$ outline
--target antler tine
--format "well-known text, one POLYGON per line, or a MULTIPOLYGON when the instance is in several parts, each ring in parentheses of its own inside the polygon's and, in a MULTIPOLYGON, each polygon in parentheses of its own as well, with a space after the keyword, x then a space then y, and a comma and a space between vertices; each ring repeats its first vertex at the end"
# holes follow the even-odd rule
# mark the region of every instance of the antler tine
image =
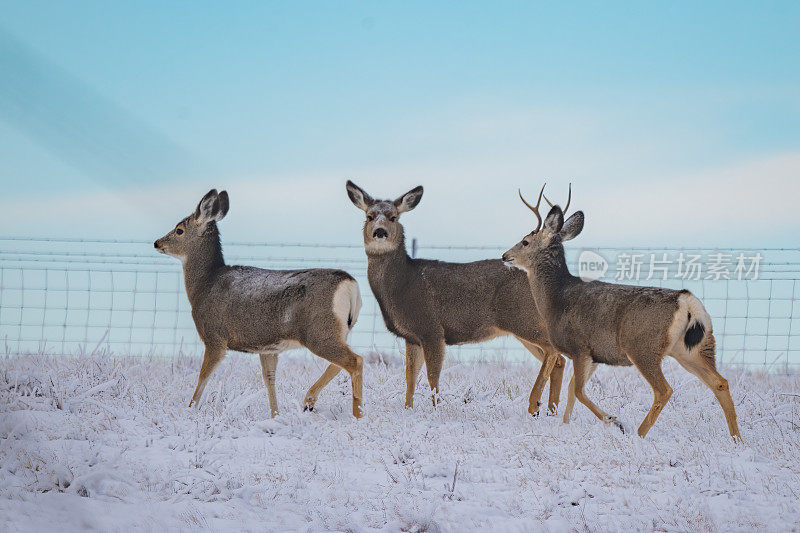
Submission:
MULTIPOLYGON (((569 191, 568 200, 563 210, 563 214, 565 215, 569 207, 571 200, 571 182, 569 185, 569 191)), ((545 195, 544 198, 550 206, 552 209, 553 205, 545 195)))
POLYGON ((538 220, 537 228, 533 231, 537 231, 541 228, 542 222, 542 218, 538 210, 540 205, 546 183, 545 183, 542 188, 540 192, 536 207, 531 206, 524 198, 521 193, 521 189, 518 189, 518 193, 520 197, 523 202, 529 209, 533 211, 536 216, 538 220))

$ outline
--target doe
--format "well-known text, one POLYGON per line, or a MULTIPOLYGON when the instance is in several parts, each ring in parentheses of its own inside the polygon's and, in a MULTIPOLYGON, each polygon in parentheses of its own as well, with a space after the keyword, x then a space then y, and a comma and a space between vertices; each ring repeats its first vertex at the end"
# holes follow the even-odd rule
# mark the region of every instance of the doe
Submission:
POLYGON ((229 201, 227 191, 210 190, 202 199, 194 212, 180 221, 175 228, 154 243, 155 250, 180 259, 183 265, 185 285, 197 331, 205 346, 205 350, 197 386, 189 405, 198 404, 208 379, 223 358, 227 349, 260 354, 263 378, 267 388, 271 415, 279 413, 275 387, 275 378, 278 356, 282 351, 303 347, 331 363, 306 395, 304 409, 312 410, 319 392, 343 369, 350 375, 352 386, 352 413, 357 418, 362 417, 362 376, 363 360, 349 348, 346 339, 357 319, 362 304, 357 282, 345 271, 328 269, 288 270, 268 270, 247 266, 228 266, 224 262, 217 223, 228 213, 229 201))
POLYGON ((607 415, 585 395, 584 386, 599 363, 620 366, 634 365, 654 390, 654 403, 638 430, 638 435, 645 437, 674 391, 663 376, 661 365, 664 356, 671 356, 712 390, 723 409, 731 436, 740 439, 735 410, 727 382, 715 368, 715 342, 711 320, 700 300, 689 291, 613 284, 596 281, 586 282, 570 274, 566 263, 563 242, 574 238, 583 230, 584 216, 580 210, 564 222, 564 214, 559 206, 552 207, 543 224, 538 210, 544 188, 535 207, 522 200, 538 218, 537 228, 502 256, 505 262, 526 272, 536 305, 546 325, 550 340, 557 350, 573 360, 575 367, 563 420, 568 423, 575 397, 601 420, 614 424, 625 431, 615 417, 607 415))
POLYGON ((400 215, 415 208, 421 200, 423 189, 420 185, 393 201, 375 199, 349 180, 345 186, 350 200, 366 214, 363 236, 368 263, 368 279, 388 329, 406 341, 406 407, 412 407, 416 381, 424 359, 429 384, 436 398, 446 345, 474 343, 509 334, 513 335, 535 356, 551 365, 545 373, 540 373, 530 395, 528 412, 538 415, 542 390, 550 376, 549 411, 555 413, 558 403, 565 360, 550 346, 543 321, 539 318, 524 273, 506 267, 497 259, 463 263, 454 263, 408 257, 405 245, 404 229, 399 220, 400 215), (546 359, 545 354, 552 352, 552 357, 546 359))

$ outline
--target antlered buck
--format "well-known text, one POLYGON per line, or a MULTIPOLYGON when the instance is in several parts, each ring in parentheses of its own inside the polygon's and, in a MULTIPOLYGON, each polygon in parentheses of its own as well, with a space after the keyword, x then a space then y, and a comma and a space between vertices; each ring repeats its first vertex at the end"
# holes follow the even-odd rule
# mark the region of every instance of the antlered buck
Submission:
POLYGON ((620 366, 634 365, 654 390, 654 402, 637 432, 644 438, 673 393, 662 372, 661 365, 664 356, 671 356, 712 390, 724 412, 730 433, 736 439, 740 439, 735 410, 727 382, 715 369, 715 343, 711 320, 701 301, 689 291, 611 284, 598 281, 585 282, 569 273, 566 263, 563 242, 574 238, 583 230, 584 216, 580 210, 565 221, 560 206, 553 206, 543 223, 538 210, 544 188, 535 207, 522 200, 538 216, 537 228, 502 256, 506 263, 526 271, 536 305, 545 322, 550 340, 556 349, 573 360, 575 367, 563 420, 568 423, 575 397, 601 420, 622 427, 615 417, 607 415, 586 396, 583 387, 599 363, 620 366))
POLYGON ((501 335, 514 335, 535 356, 544 362, 546 353, 551 366, 546 373, 540 373, 531 393, 528 411, 538 415, 541 394, 549 374, 551 380, 549 410, 555 412, 559 399, 564 359, 552 349, 530 293, 525 275, 495 259, 466 263, 451 263, 409 257, 406 251, 403 226, 399 221, 400 215, 415 208, 421 200, 423 187, 417 187, 393 201, 375 199, 349 180, 345 186, 350 200, 366 214, 363 235, 368 262, 368 279, 388 329, 406 341, 406 407, 412 407, 416 381, 424 359, 429 384, 433 392, 435 405, 446 345, 482 342, 501 335))
POLYGON ((286 270, 268 270, 246 266, 228 266, 224 262, 217 223, 228 213, 229 203, 227 192, 212 190, 202 198, 194 212, 179 222, 174 229, 153 244, 159 252, 179 258, 183 265, 185 285, 197 331, 206 347, 197 386, 189 405, 198 404, 208 379, 223 358, 227 349, 260 354, 263 378, 267 388, 271 415, 278 414, 275 379, 278 356, 283 350, 304 347, 331 363, 321 377, 310 389, 305 399, 305 409, 313 409, 319 392, 343 369, 350 375, 353 395, 352 411, 355 417, 362 417, 362 358, 350 350, 345 340, 357 319, 362 304, 357 282, 345 271, 328 269, 286 270))

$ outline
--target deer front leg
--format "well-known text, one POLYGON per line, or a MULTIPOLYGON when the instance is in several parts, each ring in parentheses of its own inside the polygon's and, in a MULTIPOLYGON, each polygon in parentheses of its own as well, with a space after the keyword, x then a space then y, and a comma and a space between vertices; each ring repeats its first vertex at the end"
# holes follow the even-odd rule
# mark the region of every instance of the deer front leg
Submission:
MULTIPOLYGON (((565 363, 565 358, 557 353, 557 358, 549 375, 550 385, 549 395, 548 414, 553 415, 557 413, 565 363)), ((547 352, 536 344, 517 336, 516 337, 525 347, 531 353, 544 364, 547 352)), ((541 385, 543 389, 547 379, 541 385)), ((539 402, 540 396, 537 400, 539 402)))
POLYGON ((407 387, 405 404, 405 408, 413 408, 413 398, 415 391, 416 382, 424 360, 423 351, 422 346, 406 341, 406 383, 407 387))
MULTIPOLYGON (((534 416, 538 416, 541 403, 541 398, 544 387, 560 355, 556 352, 550 350, 544 352, 544 359, 538 375, 536 379, 530 395, 528 412, 534 416)), ((551 386, 552 389, 552 381, 551 386)))
POLYGON ((267 388, 270 411, 271 417, 275 417, 278 413, 278 404, 275 387, 275 380, 278 357, 278 353, 274 352, 260 353, 260 358, 262 369, 262 374, 263 380, 267 388))
POLYGON ((555 415, 557 412, 559 403, 564 371, 566 364, 565 358, 558 353, 553 368, 550 374, 549 400, 548 411, 548 415, 555 415))
POLYGON ((445 353, 445 342, 443 338, 439 338, 423 341, 422 347, 429 384, 431 389, 433 405, 436 407, 439 390, 439 381, 445 353))
POLYGON ((584 389, 586 381, 593 371, 592 366, 596 364, 591 360, 591 356, 588 354, 577 357, 573 359, 574 367, 574 392, 576 399, 586 406, 602 421, 606 423, 612 423, 620 429, 624 434, 624 428, 617 418, 606 413, 590 400, 586 395, 584 389))
POLYGON ((209 378, 224 357, 225 353, 225 348, 221 346, 212 346, 206 345, 197 385, 192 398, 189 404, 189 408, 193 405, 199 408, 199 402, 207 382, 209 378))
MULTIPOLYGON (((569 424, 575 401, 575 387, 574 389, 575 378, 574 363, 573 366, 573 375, 568 386, 568 397, 566 406, 563 417, 563 423, 569 424)), ((587 371, 586 377, 584 383, 587 383, 598 366, 597 364, 592 364, 587 371)))

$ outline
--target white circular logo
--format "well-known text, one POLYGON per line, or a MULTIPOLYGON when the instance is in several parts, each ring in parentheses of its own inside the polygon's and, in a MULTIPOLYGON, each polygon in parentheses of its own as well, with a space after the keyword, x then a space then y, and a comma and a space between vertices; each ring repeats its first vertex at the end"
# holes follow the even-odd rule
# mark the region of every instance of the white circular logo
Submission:
POLYGON ((591 281, 599 279, 604 276, 608 269, 608 263, 602 256, 595 252, 588 250, 583 250, 578 257, 578 276, 584 281, 591 281))

